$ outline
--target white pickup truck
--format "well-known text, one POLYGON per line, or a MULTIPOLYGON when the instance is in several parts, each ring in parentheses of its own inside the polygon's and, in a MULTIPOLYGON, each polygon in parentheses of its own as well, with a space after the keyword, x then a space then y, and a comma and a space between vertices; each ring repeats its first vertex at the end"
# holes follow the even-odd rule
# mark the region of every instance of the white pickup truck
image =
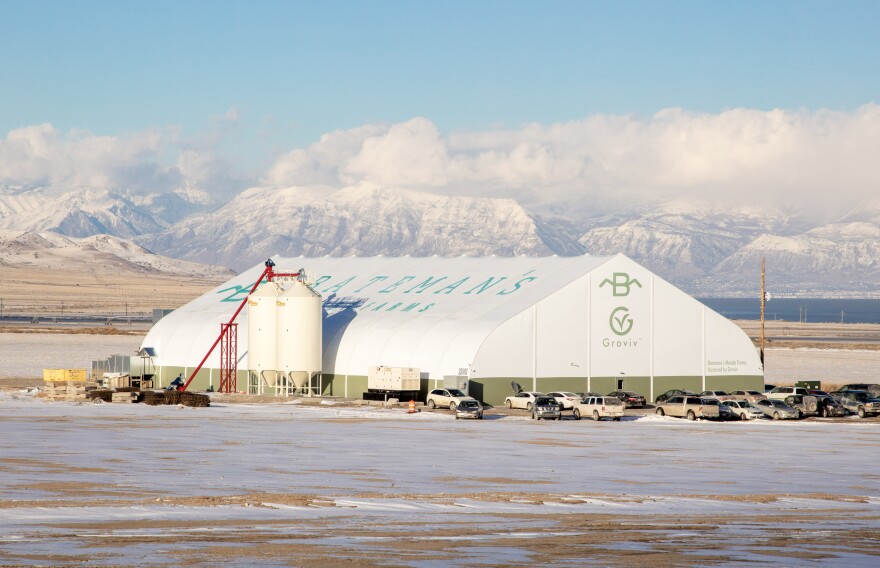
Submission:
POLYGON ((582 401, 574 403, 573 414, 576 420, 580 420, 583 417, 591 417, 598 422, 603 418, 611 418, 616 421, 620 421, 624 414, 625 407, 623 402, 618 397, 598 397, 586 397, 582 401))

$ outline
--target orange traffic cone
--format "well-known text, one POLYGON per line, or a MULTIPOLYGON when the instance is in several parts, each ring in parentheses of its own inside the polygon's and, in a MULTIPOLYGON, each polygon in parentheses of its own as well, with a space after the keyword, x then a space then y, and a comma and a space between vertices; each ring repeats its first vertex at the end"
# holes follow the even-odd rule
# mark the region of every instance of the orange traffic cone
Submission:
POLYGON ((415 404, 414 400, 411 399, 409 402, 408 409, 408 413, 414 413, 416 412, 415 408, 415 404))

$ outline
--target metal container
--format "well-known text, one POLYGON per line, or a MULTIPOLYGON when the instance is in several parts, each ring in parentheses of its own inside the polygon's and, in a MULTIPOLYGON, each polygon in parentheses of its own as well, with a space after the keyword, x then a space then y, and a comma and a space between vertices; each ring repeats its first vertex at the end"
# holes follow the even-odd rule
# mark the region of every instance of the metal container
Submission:
POLYGON ((309 385, 311 378, 320 374, 322 369, 322 300, 320 295, 302 282, 296 280, 277 298, 276 369, 283 377, 288 378, 298 390, 309 385))
POLYGON ((258 287, 248 299, 248 370, 263 378, 267 386, 275 386, 277 311, 276 300, 282 291, 275 282, 267 282, 258 287))
POLYGON ((420 368, 414 368, 394 367, 378 366, 371 366, 369 369, 368 382, 368 389, 379 391, 418 391, 420 388, 420 368))

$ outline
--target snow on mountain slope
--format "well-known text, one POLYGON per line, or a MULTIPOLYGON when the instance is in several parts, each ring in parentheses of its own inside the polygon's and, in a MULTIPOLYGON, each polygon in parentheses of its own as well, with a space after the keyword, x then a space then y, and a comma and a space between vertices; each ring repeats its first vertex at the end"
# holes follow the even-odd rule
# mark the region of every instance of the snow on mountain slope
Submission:
MULTIPOLYGON (((164 255, 243 269, 271 255, 475 255, 625 254, 692 293, 708 295, 733 293, 755 289, 760 256, 766 254, 777 291, 809 291, 817 294, 856 293, 880 287, 880 236, 880 198, 871 199, 836 223, 827 226, 796 213, 796 203, 783 210, 737 207, 701 201, 675 202, 607 214, 599 210, 593 217, 582 219, 547 218, 533 214, 511 199, 452 197, 395 189, 358 186, 338 190, 327 188, 251 188, 210 213, 211 195, 190 187, 171 193, 140 195, 96 189, 77 191, 50 187, 30 188, 0 187, 0 228, 41 234, 47 231, 82 237, 104 233, 130 239, 164 255)), ((147 265, 164 271, 154 258, 147 265)))
POLYGON ((352 187, 336 191, 296 188, 277 189, 255 188, 245 191, 216 211, 190 217, 185 224, 137 240, 149 248, 169 255, 203 262, 222 263, 238 269, 248 267, 269 255, 416 255, 548 255, 567 251, 554 248, 540 236, 538 223, 514 200, 441 196, 409 191, 367 187, 352 187))
POLYGON ((823 293, 865 292, 876 293, 880 279, 880 228, 877 224, 856 222, 827 225, 793 237, 762 235, 718 264, 711 276, 712 286, 730 289, 757 289, 761 258, 766 258, 768 287, 776 292, 823 293))
POLYGON ((156 255, 132 242, 108 235, 95 235, 83 238, 70 237, 51 232, 38 233, 0 229, 0 266, 12 268, 19 267, 43 267, 69 271, 83 271, 101 265, 117 272, 130 272, 140 274, 163 274, 216 279, 235 274, 227 268, 188 262, 156 255))
POLYGON ((35 188, 0 187, 0 229, 41 232, 51 231, 70 236, 83 237, 98 234, 109 234, 125 238, 163 230, 171 224, 203 208, 205 204, 190 202, 191 195, 168 193, 143 196, 129 195, 124 192, 99 189, 66 189, 44 186, 35 188))
POLYGON ((779 213, 742 209, 725 209, 715 206, 715 210, 705 204, 687 204, 675 203, 642 214, 637 218, 609 226, 597 227, 586 232, 577 240, 590 254, 601 255, 622 253, 645 265, 671 281, 684 286, 693 279, 707 275, 717 265, 763 232, 783 229, 786 225, 786 218, 779 213))

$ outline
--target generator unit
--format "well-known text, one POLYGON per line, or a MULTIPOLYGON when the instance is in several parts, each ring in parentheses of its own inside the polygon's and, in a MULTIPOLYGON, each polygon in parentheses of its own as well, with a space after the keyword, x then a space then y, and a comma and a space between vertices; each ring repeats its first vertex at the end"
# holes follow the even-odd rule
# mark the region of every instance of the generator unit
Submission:
POLYGON ((418 399, 421 373, 419 368, 405 367, 371 366, 368 375, 368 391, 363 394, 364 400, 387 400, 391 398, 396 398, 401 401, 418 399))

